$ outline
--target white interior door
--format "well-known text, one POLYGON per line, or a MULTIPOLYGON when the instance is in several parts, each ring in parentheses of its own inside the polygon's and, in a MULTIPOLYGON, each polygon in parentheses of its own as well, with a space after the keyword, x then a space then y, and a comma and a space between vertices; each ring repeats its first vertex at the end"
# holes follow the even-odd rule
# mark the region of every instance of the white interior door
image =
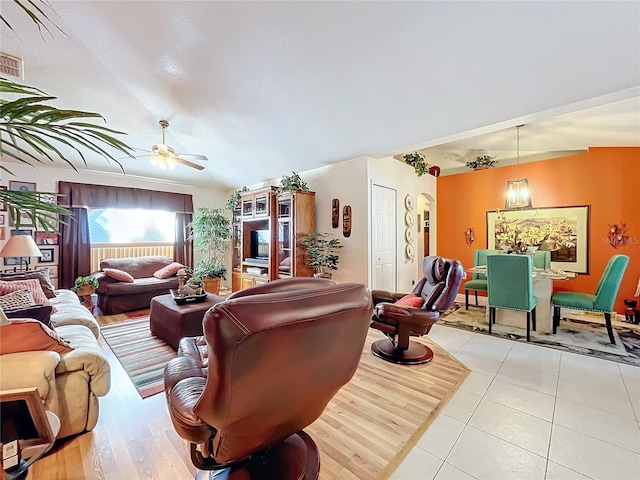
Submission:
POLYGON ((372 230, 372 289, 382 289, 395 292, 396 286, 396 190, 376 185, 372 185, 372 209, 373 213, 372 230))

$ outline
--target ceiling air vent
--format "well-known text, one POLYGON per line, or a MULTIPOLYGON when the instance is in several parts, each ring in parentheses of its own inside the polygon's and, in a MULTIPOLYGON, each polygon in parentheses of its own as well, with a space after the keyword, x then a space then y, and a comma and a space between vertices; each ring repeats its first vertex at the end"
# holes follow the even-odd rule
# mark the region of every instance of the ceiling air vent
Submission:
POLYGON ((7 75, 22 79, 23 68, 23 64, 22 59, 10 55, 0 51, 0 73, 3 75, 7 75))

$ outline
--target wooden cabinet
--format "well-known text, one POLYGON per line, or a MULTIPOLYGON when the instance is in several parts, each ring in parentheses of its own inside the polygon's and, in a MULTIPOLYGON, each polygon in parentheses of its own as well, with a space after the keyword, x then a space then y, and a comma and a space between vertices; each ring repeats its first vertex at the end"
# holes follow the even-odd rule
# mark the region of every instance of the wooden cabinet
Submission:
POLYGON ((305 248, 301 243, 302 238, 315 229, 315 192, 295 192, 293 193, 285 193, 278 196, 276 201, 277 225, 276 250, 278 257, 277 278, 285 278, 293 276, 311 276, 313 272, 309 269, 307 260, 305 256, 305 248))
POLYGON ((232 232, 232 290, 234 291, 265 283, 272 280, 294 276, 311 276, 300 239, 315 229, 315 192, 297 192, 278 195, 273 187, 268 188, 243 193, 238 206, 234 213, 232 232))

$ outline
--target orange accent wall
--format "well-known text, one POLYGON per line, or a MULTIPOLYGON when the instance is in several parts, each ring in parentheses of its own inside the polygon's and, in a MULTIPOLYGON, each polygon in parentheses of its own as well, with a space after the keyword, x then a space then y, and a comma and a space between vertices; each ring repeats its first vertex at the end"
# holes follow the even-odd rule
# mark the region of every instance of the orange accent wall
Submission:
MULTIPOLYGON (((519 178, 528 178, 533 207, 546 207, 590 205, 589 274, 581 274, 573 281, 554 281, 554 291, 563 290, 594 293, 601 275, 610 257, 618 253, 628 255, 630 259, 615 304, 615 311, 622 314, 624 310, 623 299, 633 297, 640 275, 640 147, 593 147, 586 154, 521 164, 519 178), (627 244, 616 249, 607 242, 609 224, 626 223, 630 239, 627 244)), ((516 178, 516 166, 510 166, 439 177, 437 181, 437 237, 438 255, 459 259, 467 269, 473 265, 474 249, 487 247, 486 211, 504 207, 507 181, 516 178), (475 240, 470 247, 465 242, 465 230, 470 227, 475 229, 475 240)))

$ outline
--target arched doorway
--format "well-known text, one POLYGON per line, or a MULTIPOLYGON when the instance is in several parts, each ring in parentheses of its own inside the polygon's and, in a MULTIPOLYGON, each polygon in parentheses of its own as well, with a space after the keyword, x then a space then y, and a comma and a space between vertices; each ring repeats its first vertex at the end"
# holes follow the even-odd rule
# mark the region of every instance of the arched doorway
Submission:
POLYGON ((418 194, 417 203, 416 215, 417 221, 417 242, 416 255, 418 271, 420 278, 422 275, 422 258, 427 256, 436 254, 435 247, 435 199, 431 196, 424 193, 418 194))

